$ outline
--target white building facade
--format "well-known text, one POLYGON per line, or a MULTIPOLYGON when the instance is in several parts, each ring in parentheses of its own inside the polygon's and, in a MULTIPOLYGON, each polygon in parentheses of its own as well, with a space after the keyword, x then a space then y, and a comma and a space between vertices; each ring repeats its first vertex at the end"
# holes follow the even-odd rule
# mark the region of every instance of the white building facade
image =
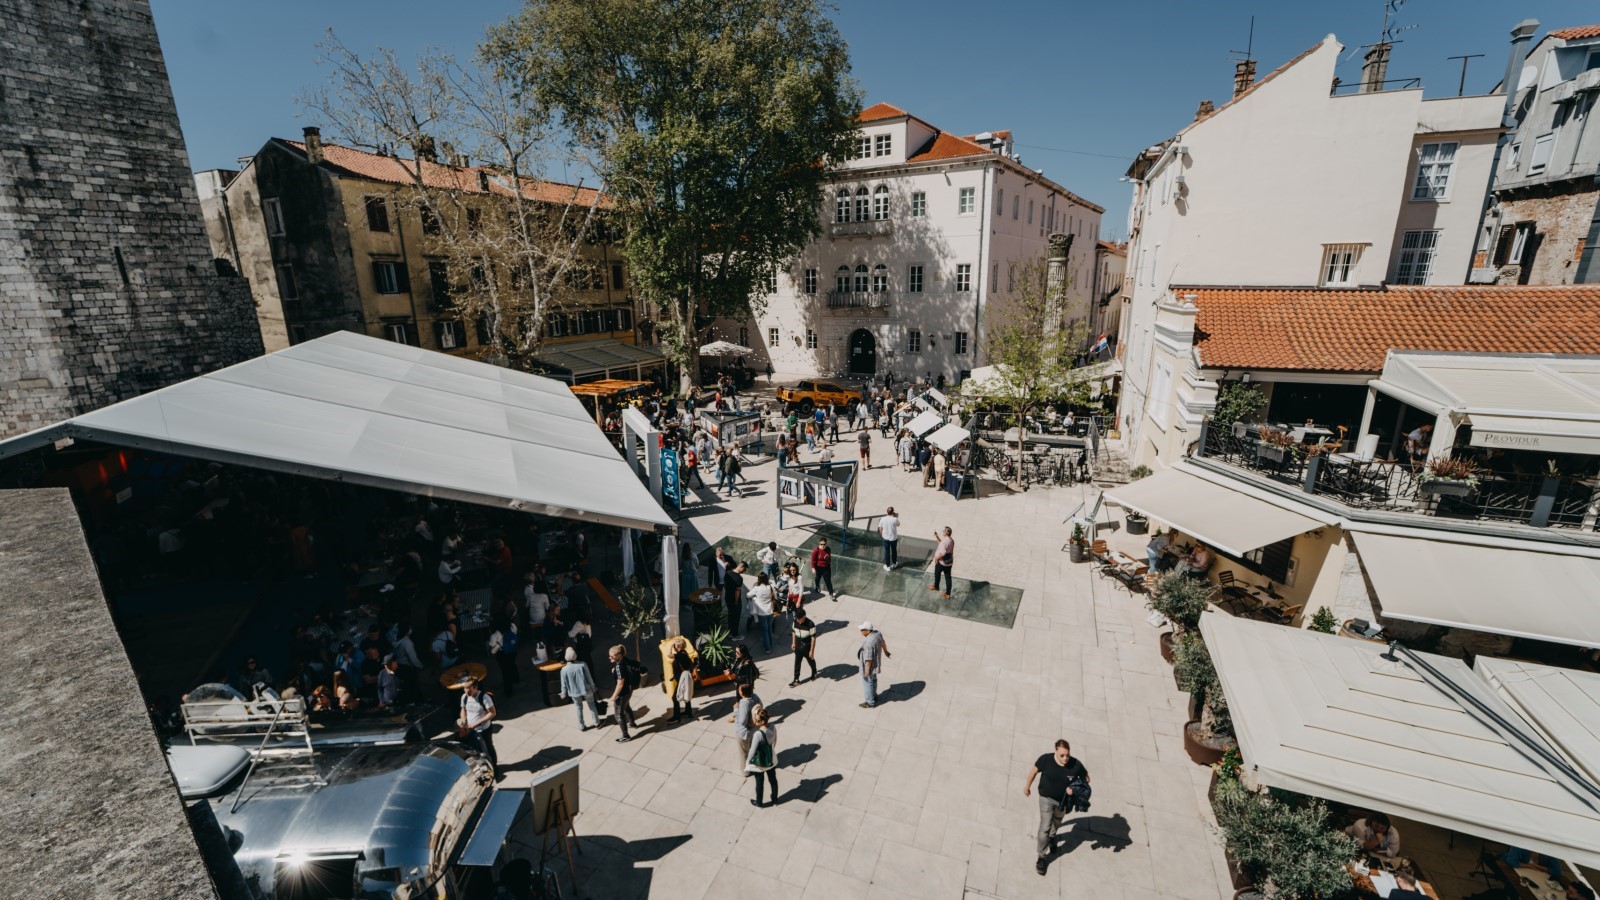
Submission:
POLYGON ((1021 164, 1008 131, 962 137, 946 133, 896 107, 880 103, 863 111, 856 157, 837 164, 822 208, 823 235, 800 253, 787 270, 777 272, 751 321, 717 321, 718 336, 758 348, 776 371, 788 375, 848 376, 957 381, 968 371, 984 363, 984 336, 1031 261, 1042 263, 1050 233, 1074 235, 1068 262, 1069 287, 1063 317, 1088 324, 1094 287, 1095 248, 1103 210, 1021 164))

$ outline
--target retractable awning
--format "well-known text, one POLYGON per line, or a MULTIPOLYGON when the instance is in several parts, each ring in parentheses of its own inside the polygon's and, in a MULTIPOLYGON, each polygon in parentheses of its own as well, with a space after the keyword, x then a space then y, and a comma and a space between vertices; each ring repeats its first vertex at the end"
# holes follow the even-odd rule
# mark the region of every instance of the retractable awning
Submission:
POLYGON ((1592 866, 1600 863, 1600 803, 1580 785, 1553 772, 1548 761, 1535 761, 1534 746, 1560 757, 1559 751, 1545 744, 1523 718, 1460 660, 1417 653, 1417 658, 1450 682, 1447 690, 1400 655, 1387 659, 1384 645, 1211 613, 1201 616, 1201 628, 1227 700, 1250 782, 1378 810, 1592 866))
POLYGON ((1557 748, 1592 781, 1600 782, 1600 674, 1521 661, 1478 656, 1473 669, 1548 742, 1557 748))
POLYGON ((606 338, 597 340, 563 344, 547 345, 536 358, 537 362, 547 367, 567 371, 574 379, 603 373, 607 377, 632 374, 636 376, 664 363, 664 356, 659 349, 633 345, 614 339, 606 338))
POLYGON ((1349 532, 1384 616, 1404 620, 1596 648, 1600 648, 1600 616, 1596 616, 1592 595, 1600 579, 1600 559, 1574 552, 1555 552, 1553 545, 1534 546, 1528 543, 1451 541, 1452 534, 1437 531, 1397 530, 1382 532, 1354 529, 1349 532))
POLYGON ((1184 469, 1173 468, 1125 485, 1107 490, 1104 496, 1124 507, 1136 511, 1191 536, 1223 552, 1238 557, 1258 548, 1320 528, 1324 523, 1284 507, 1202 478, 1184 469))
POLYGON ((948 451, 971 437, 970 432, 966 429, 953 423, 947 424, 935 431, 926 438, 929 443, 942 450, 948 451))
POLYGON ((128 400, 0 443, 0 458, 38 448, 60 437, 72 437, 223 462, 664 533, 675 530, 671 521, 565 384, 558 381, 357 334, 338 332, 128 400))

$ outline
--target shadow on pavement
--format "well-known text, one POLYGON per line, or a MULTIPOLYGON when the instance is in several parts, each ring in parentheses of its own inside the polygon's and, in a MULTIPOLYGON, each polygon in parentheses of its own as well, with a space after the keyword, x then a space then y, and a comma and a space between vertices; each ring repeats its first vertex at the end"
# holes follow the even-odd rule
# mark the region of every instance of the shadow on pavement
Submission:
POLYGON ((913 699, 922 693, 926 686, 924 681, 913 681, 901 683, 895 683, 878 692, 878 704, 907 701, 913 699))
POLYGON ((1112 816, 1087 816, 1071 820, 1071 830, 1064 832, 1058 832, 1056 838, 1058 844, 1057 853, 1066 854, 1086 843, 1090 849, 1110 849, 1114 852, 1119 852, 1131 844, 1130 825, 1120 813, 1112 816))
POLYGON ((784 801, 798 800, 802 802, 815 803, 825 796, 829 788, 843 780, 843 775, 835 773, 823 777, 803 779, 783 797, 784 801))

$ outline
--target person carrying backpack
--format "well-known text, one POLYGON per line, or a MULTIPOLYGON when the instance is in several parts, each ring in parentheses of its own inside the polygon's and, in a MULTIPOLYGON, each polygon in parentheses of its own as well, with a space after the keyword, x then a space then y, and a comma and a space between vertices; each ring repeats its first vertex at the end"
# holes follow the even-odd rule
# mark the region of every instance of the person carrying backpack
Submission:
POLYGON ((457 723, 459 735, 462 741, 485 756, 493 767, 498 769, 498 760, 491 733, 492 724, 497 714, 493 698, 482 689, 476 678, 467 675, 459 685, 463 692, 460 704, 460 713, 457 723))
POLYGON ((622 735, 615 742, 622 743, 630 741, 629 726, 637 726, 630 704, 633 692, 643 684, 644 670, 642 666, 626 657, 626 648, 619 644, 611 648, 609 655, 615 686, 610 699, 615 711, 615 718, 622 735))
POLYGON ((517 668, 517 657, 519 646, 519 634, 515 622, 505 617, 501 617, 501 621, 495 631, 489 637, 487 647, 498 663, 501 674, 502 687, 508 698, 513 697, 516 688, 520 683, 520 674, 517 668))

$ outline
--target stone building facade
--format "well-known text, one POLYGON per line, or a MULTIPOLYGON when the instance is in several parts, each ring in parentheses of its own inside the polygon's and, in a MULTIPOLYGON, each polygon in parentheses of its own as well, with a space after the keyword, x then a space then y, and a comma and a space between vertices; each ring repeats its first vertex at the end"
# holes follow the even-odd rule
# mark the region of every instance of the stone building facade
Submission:
POLYGON ((0 73, 0 286, 0 436, 26 431, 257 355, 262 347, 252 300, 244 280, 218 275, 204 234, 187 156, 148 0, 90 0, 71 4, 26 0, 0 3, 0 46, 7 61, 0 73))

